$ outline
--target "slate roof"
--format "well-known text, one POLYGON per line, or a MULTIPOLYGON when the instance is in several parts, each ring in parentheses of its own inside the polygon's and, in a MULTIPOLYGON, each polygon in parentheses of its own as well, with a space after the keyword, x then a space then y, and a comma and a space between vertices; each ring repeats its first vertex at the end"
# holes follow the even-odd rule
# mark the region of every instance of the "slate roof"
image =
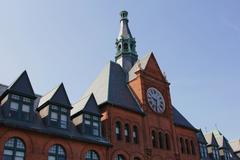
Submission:
POLYGON ((70 107, 71 109, 71 104, 68 97, 65 89, 63 83, 60 84, 60 85, 52 90, 42 97, 41 98, 39 102, 38 108, 40 108, 45 104, 49 102, 50 103, 55 104, 59 104, 66 107, 70 107))
MULTIPOLYGON (((80 134, 76 127, 75 126, 70 120, 70 124, 68 130, 59 129, 51 127, 47 127, 44 122, 44 120, 40 117, 39 112, 34 111, 34 119, 32 122, 28 122, 20 121, 12 119, 5 119, 1 111, 2 108, 0 106, 0 125, 4 125, 10 127, 17 128, 25 130, 28 130, 50 135, 55 136, 71 139, 83 142, 90 143, 99 144, 107 146, 111 146, 111 145, 108 141, 108 140, 103 137, 96 137, 80 134)), ((67 94, 64 88, 63 84, 61 84, 61 85, 57 87, 44 96, 39 95, 35 95, 35 97, 37 97, 34 102, 34 106, 35 110, 39 106, 39 102, 42 98, 42 100, 41 104, 45 104, 43 103, 50 101, 52 102, 63 103, 62 101, 65 101, 63 105, 71 105, 67 97, 67 94)), ((7 90, 8 86, 0 84, 0 97, 7 90)), ((26 82, 21 82, 24 83, 26 82)))
POLYGON ((230 146, 231 146, 234 152, 240 152, 240 139, 238 140, 237 140, 230 142, 230 146))
POLYGON ((173 106, 172 105, 173 109, 173 116, 174 124, 180 126, 185 127, 191 129, 195 131, 197 131, 197 130, 184 116, 173 106))
POLYGON ((5 91, 4 94, 8 92, 13 92, 17 94, 23 95, 28 97, 35 98, 35 94, 32 87, 30 80, 26 71, 24 71, 13 83, 9 86, 8 87, 5 91))
POLYGON ((215 137, 213 133, 212 132, 210 133, 204 134, 204 136, 208 144, 208 145, 217 146, 218 146, 218 144, 215 137))
POLYGON ((105 103, 109 103, 117 106, 124 109, 143 114, 143 111, 133 95, 130 90, 126 82, 126 75, 124 71, 120 65, 114 62, 110 61, 104 68, 100 74, 90 86, 84 94, 81 99, 83 99, 93 93, 96 99, 97 104, 100 105, 105 103))
POLYGON ((141 59, 137 61, 131 69, 128 74, 128 81, 130 81, 136 78, 136 76, 135 72, 139 70, 140 68, 144 70, 145 69, 150 58, 151 54, 152 54, 154 53, 150 53, 148 54, 141 59))
POLYGON ((82 99, 78 102, 74 104, 73 105, 73 109, 71 111, 71 115, 74 116, 79 113, 81 112, 90 113, 95 115, 100 116, 100 111, 95 99, 94 95, 92 93, 91 95, 82 99))
POLYGON ((203 144, 207 144, 207 142, 201 130, 201 128, 198 133, 197 131, 197 136, 198 142, 203 144))

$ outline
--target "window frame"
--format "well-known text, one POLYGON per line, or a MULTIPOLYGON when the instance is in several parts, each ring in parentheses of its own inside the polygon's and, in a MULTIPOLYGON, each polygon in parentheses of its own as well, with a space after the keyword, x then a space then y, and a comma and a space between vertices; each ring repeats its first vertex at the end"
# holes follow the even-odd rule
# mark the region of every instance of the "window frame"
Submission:
POLYGON ((3 156, 3 160, 10 158, 10 159, 15 159, 16 157, 20 157, 16 155, 17 152, 19 152, 23 153, 23 157, 21 157, 24 160, 26 159, 26 146, 23 140, 17 137, 12 137, 10 138, 4 143, 3 154, 2 154, 3 156), (4 150, 8 150, 12 151, 12 155, 5 155, 4 152, 6 151, 4 150), (13 146, 6 146, 7 142, 11 142, 9 141, 13 140, 13 146), (18 148, 18 141, 22 143, 23 147, 24 148, 18 148), (11 158, 9 157, 10 156, 11 156, 11 158), (9 158, 7 158, 5 157, 7 157, 9 158))
POLYGON ((22 96, 15 94, 9 94, 8 105, 8 115, 7 113, 8 118, 12 118, 12 119, 24 121, 29 122, 33 120, 33 116, 34 112, 33 113, 34 104, 34 100, 30 98, 23 96, 22 96), (11 107, 11 104, 14 103, 18 104, 18 108, 17 110, 13 110, 11 107), (24 105, 29 107, 29 112, 27 112, 23 111, 23 109, 24 105), (25 99, 28 99, 28 101, 23 100, 25 99))
POLYGON ((101 123, 100 116, 95 115, 93 114, 87 113, 83 113, 83 132, 84 134, 93 136, 97 137, 101 137, 101 123), (98 134, 95 134, 95 132, 96 130, 97 131, 96 133, 98 134), (96 125, 93 124, 98 124, 96 125))
POLYGON ((87 160, 100 160, 100 156, 99 156, 98 152, 97 152, 94 150, 90 150, 86 152, 84 159, 87 160), (95 154, 97 157, 97 159, 94 159, 93 155, 95 154), (90 158, 87 157, 87 154, 90 154, 90 158))
POLYGON ((65 160, 67 160, 67 154, 65 149, 62 145, 58 144, 53 144, 53 145, 49 147, 48 152, 48 160, 50 155, 51 156, 55 158, 55 160, 60 160, 58 159, 62 160, 62 158, 65 160), (55 153, 51 153, 50 150, 54 147, 56 147, 56 149, 55 153), (62 149, 64 154, 59 154, 59 149, 62 149))
POLYGON ((62 129, 68 129, 69 125, 68 126, 69 122, 69 114, 70 114, 68 109, 64 107, 57 105, 49 105, 48 118, 48 122, 51 127, 62 129), (66 122, 65 120, 63 124, 62 118, 61 120, 62 115, 66 116, 66 122), (57 118, 53 118, 51 117, 53 113, 57 114, 57 118), (66 127, 62 127, 62 123, 63 125, 65 122, 66 127), (65 109, 65 111, 62 110, 65 109))

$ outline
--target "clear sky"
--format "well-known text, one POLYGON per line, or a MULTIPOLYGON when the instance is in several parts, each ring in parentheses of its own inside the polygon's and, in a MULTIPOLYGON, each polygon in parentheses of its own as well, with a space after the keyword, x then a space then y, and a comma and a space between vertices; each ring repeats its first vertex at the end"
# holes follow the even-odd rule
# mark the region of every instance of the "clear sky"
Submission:
POLYGON ((36 93, 44 94, 62 82, 64 83, 72 103, 76 102, 110 59, 114 61, 115 49, 115 41, 119 31, 119 12, 124 9, 129 12, 129 23, 131 31, 137 42, 137 51, 140 57, 151 51, 155 54, 161 69, 167 73, 168 79, 171 83, 171 94, 173 104, 198 128, 209 131, 217 127, 231 140, 240 138, 240 96, 239 92, 240 86, 240 0, 203 0, 199 1, 181 0, 150 0, 146 1, 132 0, 83 0, 41 0, 37 1, 27 0, 1 0, 0 5, 0 83, 8 85, 19 76, 22 71, 26 69, 29 75, 36 93))

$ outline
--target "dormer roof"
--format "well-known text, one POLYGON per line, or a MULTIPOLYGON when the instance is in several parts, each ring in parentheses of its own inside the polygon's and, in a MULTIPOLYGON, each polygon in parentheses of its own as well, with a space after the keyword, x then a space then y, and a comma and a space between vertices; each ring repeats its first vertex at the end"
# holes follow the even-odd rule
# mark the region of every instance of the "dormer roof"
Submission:
POLYGON ((198 133, 197 131, 197 136, 198 142, 203 144, 207 144, 207 142, 203 134, 201 128, 198 133))
POLYGON ((92 93, 90 96, 85 97, 79 101, 77 103, 73 104, 73 109, 71 111, 71 116, 73 117, 81 113, 87 113, 92 114, 98 116, 100 116, 100 111, 94 96, 92 93))
POLYGON ((3 96, 8 93, 12 93, 31 98, 36 98, 35 94, 32 87, 30 80, 26 71, 24 71, 12 84, 7 87, 3 94, 3 96))
POLYGON ((39 110, 47 104, 49 103, 51 104, 60 105, 68 108, 72 108, 64 86, 62 82, 60 85, 53 89, 49 92, 43 96, 41 98, 39 102, 38 109, 39 110))
POLYGON ((213 133, 211 132, 212 133, 208 133, 204 135, 205 138, 208 144, 208 146, 217 146, 218 147, 219 146, 213 133))

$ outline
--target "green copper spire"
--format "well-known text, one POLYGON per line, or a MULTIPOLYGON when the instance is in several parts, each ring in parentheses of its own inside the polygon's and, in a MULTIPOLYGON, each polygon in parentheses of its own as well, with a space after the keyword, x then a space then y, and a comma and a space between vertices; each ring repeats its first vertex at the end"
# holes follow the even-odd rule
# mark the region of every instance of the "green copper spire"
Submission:
POLYGON ((121 11, 120 14, 121 17, 120 22, 120 31, 117 39, 115 45, 116 43, 116 47, 117 51, 115 58, 115 61, 120 64, 125 71, 128 72, 132 67, 135 63, 137 61, 138 57, 136 50, 136 43, 135 38, 133 38, 128 25, 128 12, 126 11, 121 11))

